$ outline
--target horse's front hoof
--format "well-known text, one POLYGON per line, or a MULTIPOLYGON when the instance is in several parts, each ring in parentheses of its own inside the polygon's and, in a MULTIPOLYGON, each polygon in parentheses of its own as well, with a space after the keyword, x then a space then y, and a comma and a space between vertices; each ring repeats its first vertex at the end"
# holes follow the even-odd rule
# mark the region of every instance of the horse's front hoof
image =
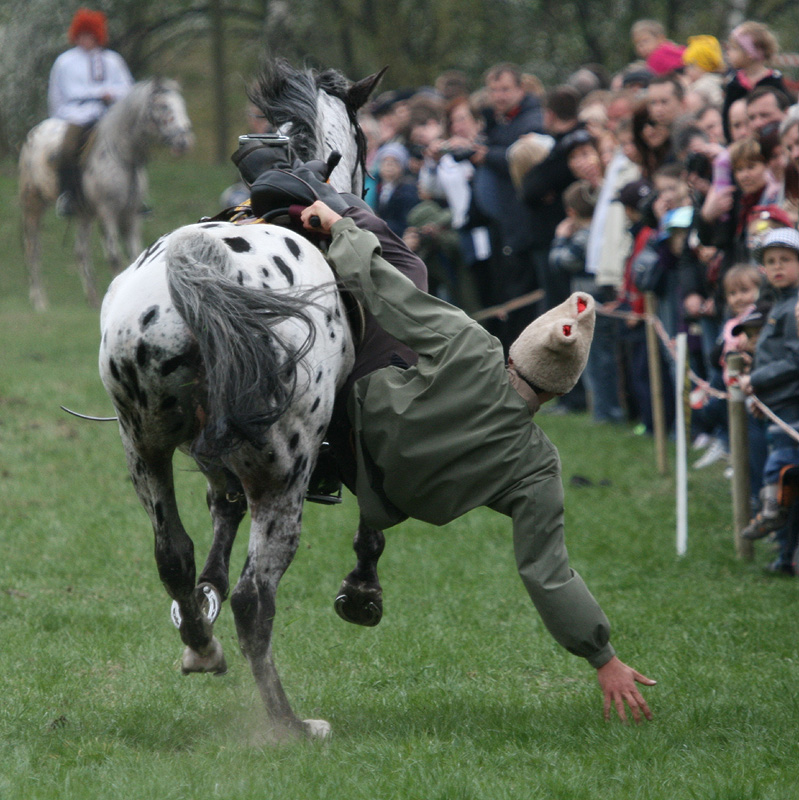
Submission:
MULTIPOLYGON (((219 615, 221 608, 221 599, 219 594, 215 588, 209 583, 202 583, 195 588, 195 592, 198 596, 202 612, 209 624, 213 624, 219 615)), ((182 615, 177 601, 173 601, 171 608, 170 615, 173 623, 179 630, 182 620, 182 615)))
POLYGON ((334 608, 339 617, 348 622, 359 625, 370 627, 376 626, 382 620, 382 592, 379 587, 369 586, 361 587, 350 584, 345 580, 342 584, 334 602, 334 608))
POLYGON ((214 636, 205 653, 201 654, 187 646, 181 658, 181 672, 185 675, 192 673, 211 673, 217 675, 221 675, 227 672, 227 665, 222 646, 214 636))

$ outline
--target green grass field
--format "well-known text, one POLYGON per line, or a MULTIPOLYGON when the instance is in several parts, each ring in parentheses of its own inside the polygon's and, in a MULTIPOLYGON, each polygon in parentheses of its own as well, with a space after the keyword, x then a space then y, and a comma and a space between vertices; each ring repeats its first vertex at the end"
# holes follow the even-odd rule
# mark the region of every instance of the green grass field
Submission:
MULTIPOLYGON (((2 254, 0 264, 0 795, 3 800, 110 798, 280 800, 499 800, 508 799, 783 800, 799 796, 796 776, 799 660, 796 581, 765 576, 769 545, 759 544, 753 564, 734 558, 729 489, 720 465, 690 474, 689 547, 684 558, 674 555, 674 480, 656 475, 653 442, 576 417, 540 417, 540 422, 561 451, 566 489, 567 536, 571 557, 614 624, 613 640, 621 658, 659 682, 644 691, 656 720, 641 726, 602 721, 600 691, 591 667, 558 648, 543 628, 514 570, 509 520, 481 509, 441 529, 410 521, 389 532, 381 567, 386 616, 376 629, 360 629, 340 621, 331 608, 335 590, 353 562, 350 547, 357 515, 352 496, 339 508, 308 507, 299 554, 280 587, 274 646, 284 685, 299 716, 329 719, 335 732, 330 741, 269 744, 254 683, 238 650, 230 610, 225 606, 216 630, 228 654, 229 674, 221 677, 179 675, 181 643, 168 618, 169 602, 156 574, 149 523, 133 494, 115 424, 85 422, 63 414, 59 404, 98 416, 113 413, 97 374, 98 312, 84 307, 65 223, 47 218, 46 275, 53 309, 44 315, 30 311, 20 251, 13 166, 0 164, 2 254), (574 473, 589 477, 594 486, 569 488, 574 473)), ((154 216, 147 224, 147 241, 216 208, 217 195, 232 178, 231 169, 157 158, 151 170, 154 216)), ((185 523, 203 558, 211 538, 201 478, 182 456, 178 463, 178 490, 185 523)), ((244 563, 246 520, 233 557, 234 575, 244 563)))

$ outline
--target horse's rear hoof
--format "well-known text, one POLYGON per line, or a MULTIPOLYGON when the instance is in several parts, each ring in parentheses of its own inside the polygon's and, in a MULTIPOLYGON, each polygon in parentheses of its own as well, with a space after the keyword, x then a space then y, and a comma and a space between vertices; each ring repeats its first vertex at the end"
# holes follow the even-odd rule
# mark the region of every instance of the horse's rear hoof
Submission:
POLYGON ((227 665, 222 646, 217 639, 213 637, 206 653, 201 655, 187 646, 181 658, 181 672, 185 675, 193 673, 211 673, 217 675, 221 675, 227 672, 227 665))
POLYGON ((376 626, 382 620, 382 592, 379 587, 370 586, 362 587, 352 585, 345 580, 342 584, 334 603, 334 608, 339 617, 348 622, 359 625, 370 627, 376 626))
POLYGON ((332 734, 332 727, 326 720, 319 720, 309 719, 303 721, 307 735, 311 738, 316 739, 328 739, 332 734))

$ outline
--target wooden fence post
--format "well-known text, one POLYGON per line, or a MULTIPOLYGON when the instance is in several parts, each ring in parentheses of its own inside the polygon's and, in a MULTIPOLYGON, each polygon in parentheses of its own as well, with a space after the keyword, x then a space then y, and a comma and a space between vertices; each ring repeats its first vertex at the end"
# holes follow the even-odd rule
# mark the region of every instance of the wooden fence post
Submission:
POLYGON ((657 465, 660 475, 666 475, 668 471, 667 452, 667 437, 659 340, 654 325, 654 321, 656 313, 656 298, 652 292, 645 292, 644 296, 646 319, 646 333, 650 390, 657 465))
POLYGON ((743 355, 731 352, 727 357, 728 374, 730 379, 728 390, 728 408, 731 464, 733 469, 732 490, 734 540, 738 557, 752 561, 754 553, 753 543, 741 537, 740 533, 747 524, 751 516, 748 432, 747 414, 744 395, 737 383, 737 377, 742 373, 744 366, 743 355))

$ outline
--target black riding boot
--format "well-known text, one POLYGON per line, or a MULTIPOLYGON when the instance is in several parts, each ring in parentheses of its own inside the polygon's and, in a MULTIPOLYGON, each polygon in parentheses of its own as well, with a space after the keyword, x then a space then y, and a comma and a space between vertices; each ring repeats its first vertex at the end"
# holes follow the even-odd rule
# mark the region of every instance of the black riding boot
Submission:
POLYGON ((342 503, 342 483, 331 445, 327 442, 323 442, 320 447, 316 465, 311 475, 305 499, 309 501, 330 505, 342 503))

